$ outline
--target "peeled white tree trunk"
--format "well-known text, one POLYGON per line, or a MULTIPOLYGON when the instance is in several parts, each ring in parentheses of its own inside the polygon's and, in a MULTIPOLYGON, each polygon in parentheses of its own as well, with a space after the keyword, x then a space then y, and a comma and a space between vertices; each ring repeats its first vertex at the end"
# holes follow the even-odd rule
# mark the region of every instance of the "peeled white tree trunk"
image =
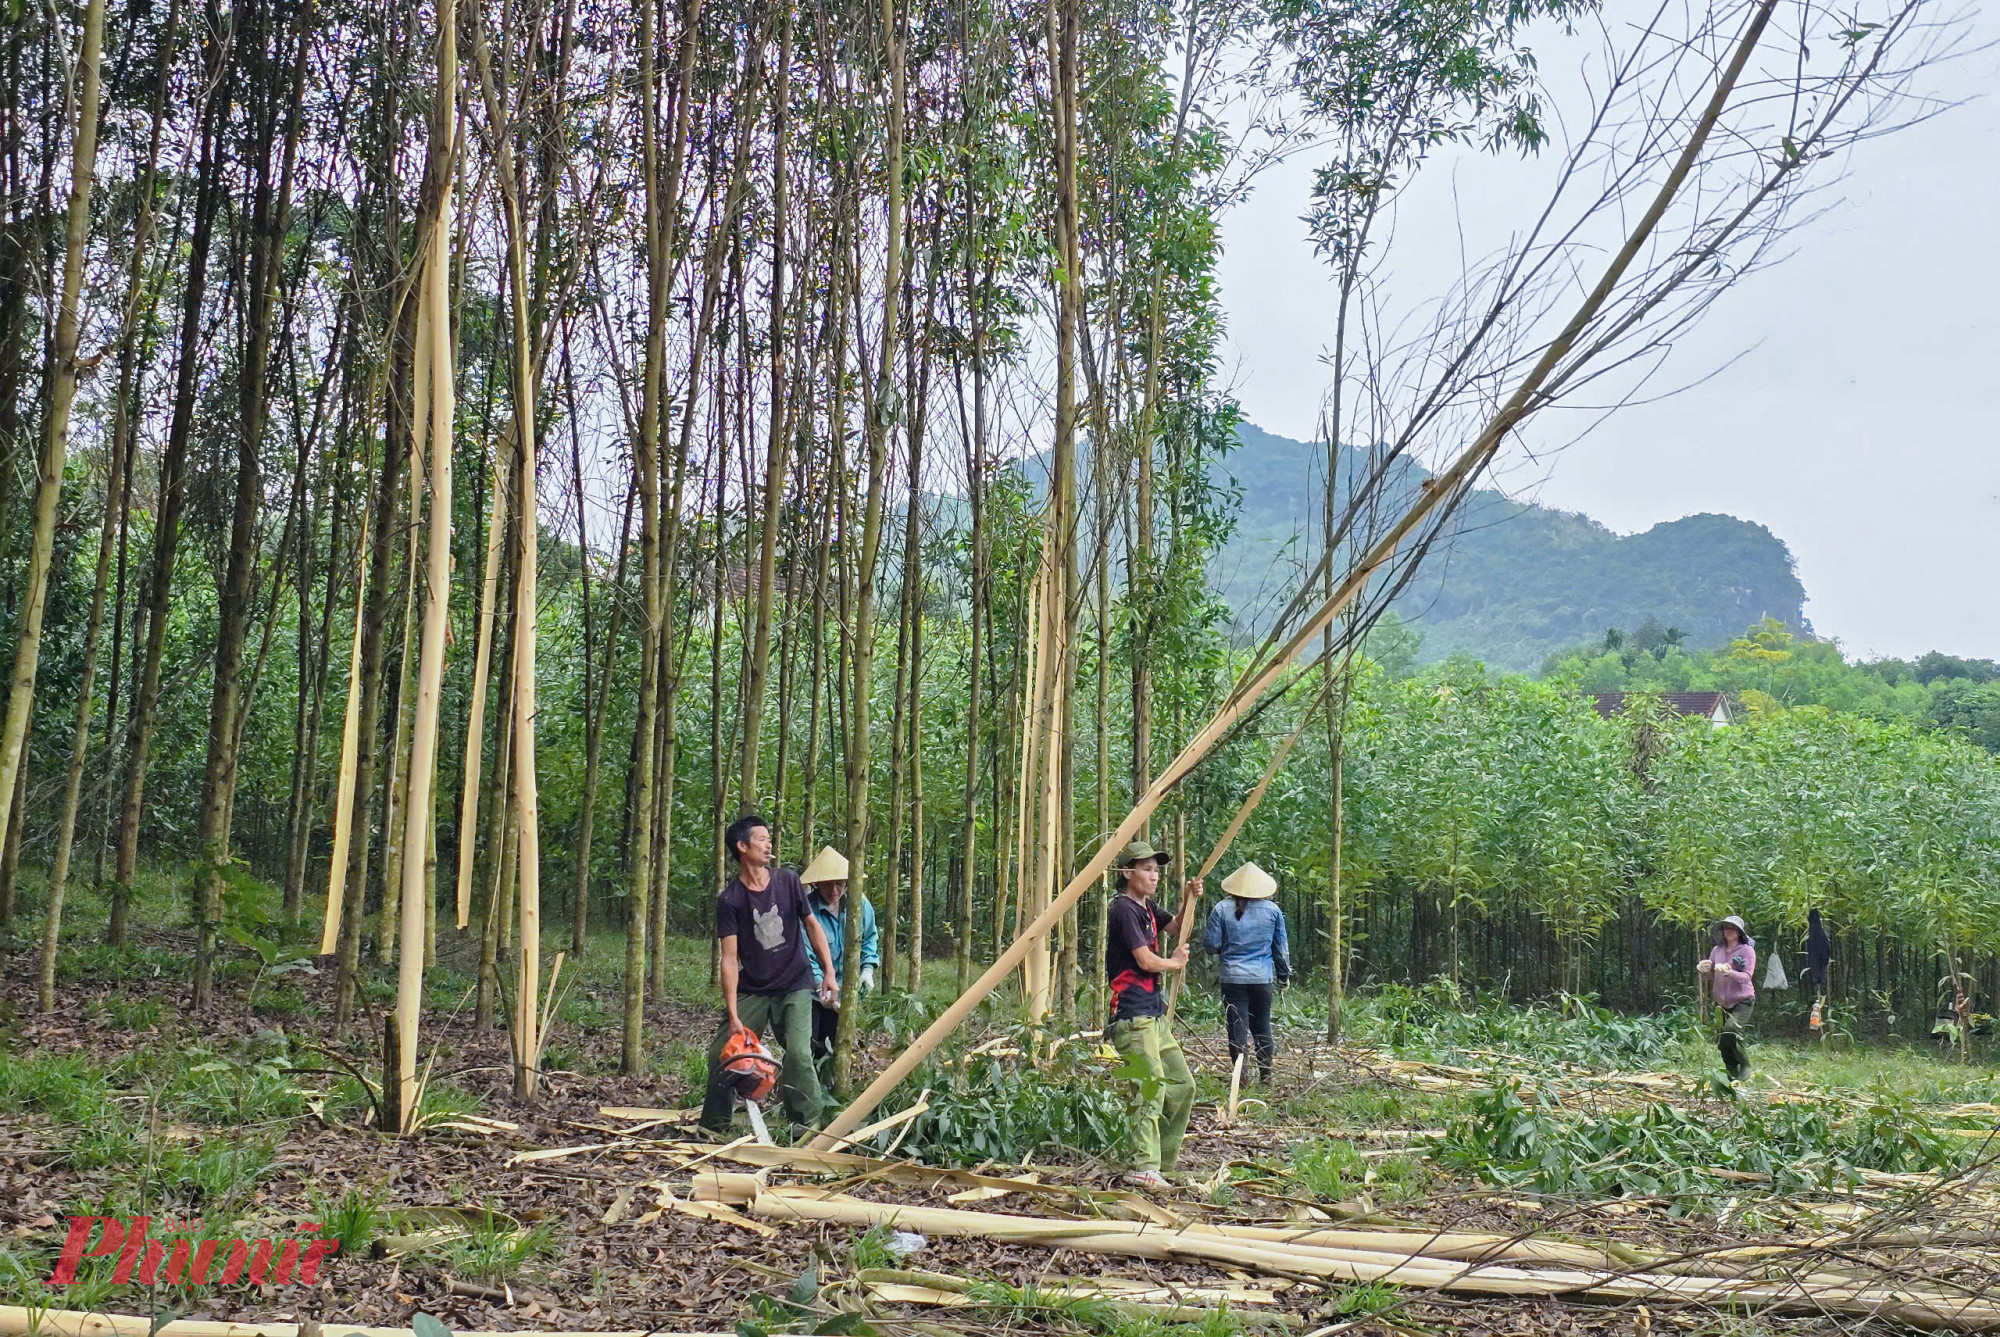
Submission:
MULTIPOLYGON (((454 109, 457 74, 454 6, 440 14, 437 112, 430 153, 440 196, 430 226, 424 274, 419 291, 417 359, 429 388, 430 504, 424 611, 407 785, 405 828, 401 845, 401 926, 396 1019, 400 1132, 412 1129, 418 1108, 417 1057, 426 939, 426 863, 430 856, 435 800, 436 745, 448 623, 451 564, 453 421, 455 406, 449 301, 454 109)), ((419 401, 413 413, 413 467, 422 454, 426 406, 419 401)))

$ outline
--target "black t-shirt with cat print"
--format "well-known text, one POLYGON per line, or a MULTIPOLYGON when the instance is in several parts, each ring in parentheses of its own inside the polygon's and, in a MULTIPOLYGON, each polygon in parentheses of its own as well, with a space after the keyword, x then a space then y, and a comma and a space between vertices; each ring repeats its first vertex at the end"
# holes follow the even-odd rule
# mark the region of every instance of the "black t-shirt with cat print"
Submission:
POLYGON ((804 925, 810 913, 806 891, 797 874, 788 869, 773 868, 763 891, 750 891, 738 876, 727 883, 718 896, 716 910, 716 937, 736 937, 739 968, 739 995, 780 996, 814 987, 804 925))

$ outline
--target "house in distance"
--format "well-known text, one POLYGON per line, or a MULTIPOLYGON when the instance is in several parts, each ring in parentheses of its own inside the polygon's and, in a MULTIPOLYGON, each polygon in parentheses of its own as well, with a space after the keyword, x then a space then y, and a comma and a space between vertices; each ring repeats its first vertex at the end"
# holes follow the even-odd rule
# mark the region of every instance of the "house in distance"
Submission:
MULTIPOLYGON (((1724 693, 1719 691, 1665 692, 1655 694, 1674 715, 1682 717, 1704 717, 1713 725, 1719 727, 1731 724, 1732 716, 1724 693)), ((1641 694, 1609 691, 1590 693, 1597 713, 1605 719, 1613 718, 1625 710, 1628 696, 1641 694)))

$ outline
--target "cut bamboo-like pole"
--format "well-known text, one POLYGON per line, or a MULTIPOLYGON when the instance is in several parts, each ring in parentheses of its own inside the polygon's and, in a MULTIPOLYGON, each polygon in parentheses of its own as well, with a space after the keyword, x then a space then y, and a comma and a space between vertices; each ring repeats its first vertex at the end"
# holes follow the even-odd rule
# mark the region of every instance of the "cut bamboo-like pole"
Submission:
MULTIPOLYGON (((160 1323, 154 1317, 0 1305, 0 1337, 25 1337, 32 1332, 49 1337, 299 1337, 302 1325, 282 1322, 239 1322, 181 1319, 160 1323)), ((412 1328, 362 1326, 326 1319, 307 1326, 330 1337, 415 1337, 412 1328)), ((545 1337, 735 1337, 723 1332, 668 1333, 662 1331, 614 1330, 552 1333, 545 1337)), ((518 1333, 490 1331, 454 1331, 454 1337, 519 1337, 518 1333)))
POLYGON ((1796 1312, 1877 1317, 1928 1328, 1971 1330, 2000 1324, 2000 1303, 1930 1290, 1874 1284, 1841 1275, 1817 1274, 1777 1281, 1605 1268, 1463 1262, 1393 1245, 1352 1247, 1299 1238, 1263 1240, 1240 1228, 1192 1227, 1179 1229, 1114 1221, 1064 1221, 905 1205, 773 1190, 755 1198, 751 1214, 769 1219, 903 1228, 929 1235, 971 1237, 1159 1261, 1199 1261, 1278 1274, 1355 1282, 1380 1282, 1474 1294, 1576 1296, 1689 1303, 1755 1305, 1796 1312))
MULTIPOLYGON (((449 303, 450 247, 453 212, 451 166, 456 82, 455 6, 447 4, 440 16, 437 75, 439 112, 433 129, 444 141, 431 147, 441 195, 430 229, 430 250, 421 294, 419 360, 428 372, 430 396, 430 507, 425 602, 402 845, 401 922, 397 1011, 400 1132, 414 1129, 420 1100, 417 1059, 425 955, 426 867, 435 809, 434 782, 441 688, 449 614, 455 396, 449 303)), ((417 447, 421 448, 426 405, 418 403, 413 414, 417 447)))
POLYGON ((1246 673, 1218 711, 1144 793, 1118 828, 1064 890, 969 989, 832 1121, 813 1146, 827 1146, 864 1120, 1025 958, 1143 828, 1162 800, 1278 680, 1284 669, 1346 608, 1438 507, 1468 488, 1510 434, 1543 403, 1543 388, 1611 298, 1690 173, 1770 19, 1777 0, 1762 0, 1749 20, 1690 138, 1652 201, 1594 287, 1495 414, 1452 463, 1421 489, 1410 507, 1356 563, 1291 638, 1262 661, 1262 667, 1246 673))

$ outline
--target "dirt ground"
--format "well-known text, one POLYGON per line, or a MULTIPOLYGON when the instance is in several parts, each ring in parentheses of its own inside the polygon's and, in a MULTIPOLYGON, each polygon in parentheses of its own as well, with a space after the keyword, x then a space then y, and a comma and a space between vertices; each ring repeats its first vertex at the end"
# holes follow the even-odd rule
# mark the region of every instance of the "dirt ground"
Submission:
MULTIPOLYGON (((427 1019, 437 1078, 477 1097, 479 1117, 516 1127, 433 1126, 419 1137, 393 1138, 331 1113, 236 1127, 163 1122, 136 1081, 114 1101, 149 1157, 161 1146, 276 1135, 276 1156, 234 1232, 280 1235, 355 1188, 396 1207, 482 1208, 506 1214, 543 1242, 531 1255, 480 1276, 434 1252, 336 1258, 312 1287, 156 1288, 149 1303, 183 1317, 407 1326, 421 1311, 456 1329, 727 1331, 758 1313, 759 1297, 784 1297, 809 1267, 824 1285, 848 1275, 858 1229, 787 1226, 770 1234, 654 1208, 657 1182, 674 1175, 678 1161, 599 1113, 601 1106, 683 1109, 698 1103, 685 1055, 708 1042, 715 1014, 685 1003, 657 1002, 647 1013, 655 1052, 678 1051, 681 1068, 640 1079, 615 1076, 616 1028, 562 1036, 571 1069, 551 1072, 537 1101, 513 1098, 505 1031, 476 1031, 465 1014, 427 1019), (613 1144, 552 1160, 518 1162, 520 1151, 613 1144)), ((26 970, 10 969, 0 991, 7 1051, 16 1056, 73 1056, 116 1072, 198 1045, 204 1053, 268 1048, 275 1031, 325 1052, 327 1072, 292 1079, 321 1094, 337 1083, 338 1055, 372 1072, 362 1036, 382 1033, 379 1012, 344 1037, 333 1031, 331 971, 303 980, 283 1015, 243 1006, 241 989, 225 989, 212 1015, 186 1016, 183 982, 169 977, 67 985, 57 1012, 38 1013, 26 970), (158 1002, 158 1020, 134 1030, 131 1015, 149 999, 158 1002)), ((1351 1289, 1302 1282, 1280 1291, 1276 1308, 1297 1332, 1468 1333, 1471 1337, 1716 1330, 1737 1322, 1720 1315, 1540 1300, 1497 1303, 1409 1293, 1387 1318, 1354 1312, 1351 1289)), ((28 1268, 44 1272, 72 1211, 114 1198, 133 1166, 77 1167, 68 1130, 40 1113, 0 1116, 0 1240, 16 1259, 6 1287, 32 1293, 28 1268)), ((1439 1182, 1390 1209, 1396 1220, 1461 1229, 1553 1232, 1574 1238, 1654 1240, 1670 1229, 1681 1248, 1728 1241, 1726 1234, 1652 1212, 1565 1213, 1472 1186, 1439 1182)), ((903 1266, 1025 1287, 1056 1277, 1110 1276, 1192 1286, 1226 1283, 1228 1274, 1205 1265, 1150 1262, 970 1239, 933 1238, 903 1266)), ((1226 1163, 1280 1165, 1293 1142, 1325 1133, 1325 1120, 1264 1111, 1257 1123, 1219 1128, 1219 1105, 1207 1099, 1197 1105, 1181 1167, 1204 1179, 1226 1163)), ((1233 1189, 1224 1208, 1190 1187, 1160 1197, 1172 1209, 1249 1221, 1299 1220, 1298 1189, 1271 1180, 1233 1189)), ((947 1310, 875 1304, 867 1321, 876 1331, 995 1331, 947 1310)), ((1309 1075, 1296 1054, 1280 1065, 1277 1089, 1352 1087, 1379 1080, 1367 1073, 1328 1071, 1323 1056, 1309 1075)), ((1111 1168, 1061 1156, 1035 1168, 1049 1182, 1110 1187, 1111 1168)), ((862 1184, 850 1192, 942 1206, 947 1192, 862 1184)), ((1076 1329, 1059 1315, 1008 1314, 1006 1328, 1076 1329)), ((1197 1066, 1218 1067, 1214 1042, 1197 1035, 1188 1041, 1197 1066)), ((1834 1324, 1762 1320, 1764 1330, 1829 1330, 1834 1324)), ((128 1290, 103 1307, 133 1313, 149 1300, 128 1290)), ((993 1210, 1037 1211, 1017 1198, 993 1210)), ((702 1137, 692 1128, 669 1131, 676 1140, 702 1137)))

